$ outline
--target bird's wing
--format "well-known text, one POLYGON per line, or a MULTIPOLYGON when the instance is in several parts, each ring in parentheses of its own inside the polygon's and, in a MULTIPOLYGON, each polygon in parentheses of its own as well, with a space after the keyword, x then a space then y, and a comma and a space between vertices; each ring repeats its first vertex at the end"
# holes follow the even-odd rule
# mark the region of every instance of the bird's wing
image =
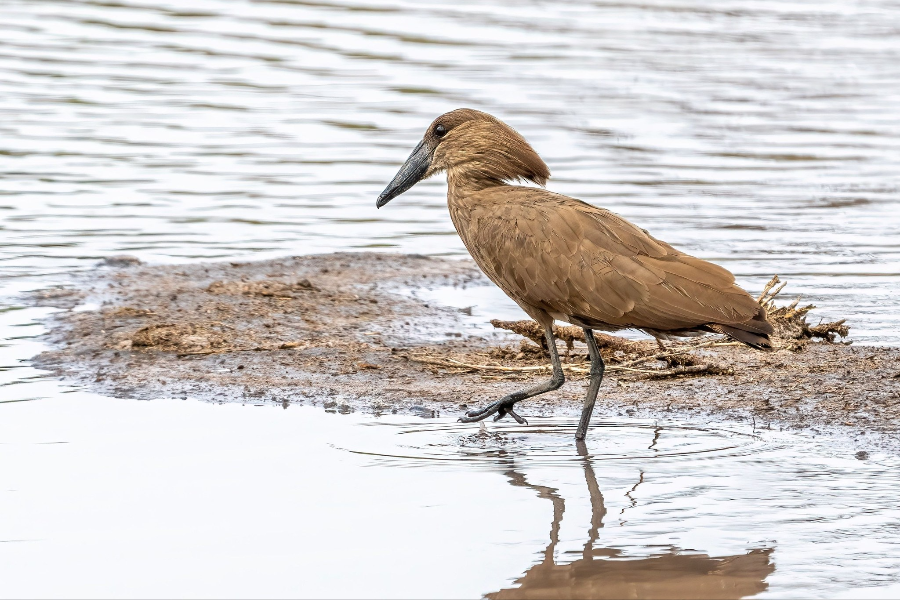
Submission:
POLYGON ((665 330, 687 329, 710 323, 741 324, 755 320, 761 308, 746 292, 735 285, 733 275, 721 267, 680 252, 615 214, 571 198, 538 189, 507 186, 478 192, 455 208, 463 230, 461 234, 470 252, 489 277, 515 299, 544 309, 584 320, 618 326, 665 330))

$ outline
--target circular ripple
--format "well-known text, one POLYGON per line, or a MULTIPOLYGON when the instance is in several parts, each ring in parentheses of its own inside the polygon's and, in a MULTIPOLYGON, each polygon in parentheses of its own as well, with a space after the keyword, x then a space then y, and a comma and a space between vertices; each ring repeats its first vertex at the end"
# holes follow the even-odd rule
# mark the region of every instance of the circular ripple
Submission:
POLYGON ((426 423, 396 423, 377 421, 366 425, 384 429, 387 435, 368 436, 360 445, 334 445, 338 449, 371 457, 380 463, 404 466, 433 466, 437 463, 465 463, 475 466, 496 466, 498 459, 514 458, 518 461, 537 466, 573 463, 589 458, 592 462, 608 460, 697 460, 749 454, 771 447, 758 436, 722 428, 606 422, 593 423, 587 439, 582 445, 573 441, 577 421, 563 418, 534 418, 529 425, 493 423, 484 427, 436 418, 426 423))

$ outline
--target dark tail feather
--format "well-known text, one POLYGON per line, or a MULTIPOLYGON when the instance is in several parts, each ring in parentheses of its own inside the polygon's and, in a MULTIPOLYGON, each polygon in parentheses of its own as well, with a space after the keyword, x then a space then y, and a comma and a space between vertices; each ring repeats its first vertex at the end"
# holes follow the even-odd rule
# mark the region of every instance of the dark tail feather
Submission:
POLYGON ((711 331, 727 335, 735 340, 761 350, 771 350, 773 347, 767 333, 758 333, 752 332, 726 325, 716 324, 707 325, 711 331))

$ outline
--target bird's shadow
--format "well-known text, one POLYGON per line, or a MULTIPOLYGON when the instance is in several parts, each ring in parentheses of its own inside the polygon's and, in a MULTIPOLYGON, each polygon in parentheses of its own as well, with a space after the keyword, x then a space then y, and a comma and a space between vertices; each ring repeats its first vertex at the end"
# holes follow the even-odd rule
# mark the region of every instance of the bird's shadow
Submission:
POLYGON ((486 595, 490 599, 585 598, 599 599, 610 598, 740 598, 755 595, 767 589, 766 577, 775 570, 770 548, 752 550, 745 554, 715 557, 704 554, 683 554, 674 549, 667 553, 636 559, 623 557, 618 549, 595 547, 607 511, 588 452, 583 442, 579 442, 577 447, 585 477, 592 509, 590 525, 581 558, 565 564, 558 564, 554 557, 565 509, 565 501, 556 488, 530 483, 522 472, 518 471, 512 458, 508 459, 508 467, 504 472, 512 486, 530 488, 541 498, 550 500, 553 512, 548 544, 539 563, 531 567, 509 587, 486 595))

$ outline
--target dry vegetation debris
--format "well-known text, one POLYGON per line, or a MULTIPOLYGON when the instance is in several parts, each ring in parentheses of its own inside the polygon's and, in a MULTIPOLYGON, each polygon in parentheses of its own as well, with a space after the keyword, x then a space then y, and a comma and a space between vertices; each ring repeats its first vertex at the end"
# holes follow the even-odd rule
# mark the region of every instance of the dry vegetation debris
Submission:
MULTIPOLYGON (((631 379, 662 379, 667 377, 735 374, 733 367, 725 365, 703 350, 741 345, 722 336, 704 336, 668 343, 632 340, 595 331, 595 337, 608 372, 618 372, 631 379)), ((549 352, 542 327, 534 320, 504 321, 495 319, 490 322, 496 328, 510 331, 525 338, 518 347, 495 348, 484 354, 474 356, 458 353, 442 356, 429 349, 422 349, 407 356, 412 361, 453 369, 502 373, 550 371, 549 352)), ((812 326, 807 322, 807 315, 815 306, 798 307, 799 299, 786 306, 777 307, 774 300, 786 285, 775 275, 766 285, 757 301, 767 310, 776 331, 773 341, 774 346, 796 352, 802 351, 810 340, 817 338, 833 344, 836 337, 848 337, 849 329, 844 320, 812 326)), ((565 343, 564 370, 580 375, 589 371, 589 359, 585 348, 576 353, 575 342, 585 343, 584 333, 581 327, 553 325, 554 336, 565 343)))

